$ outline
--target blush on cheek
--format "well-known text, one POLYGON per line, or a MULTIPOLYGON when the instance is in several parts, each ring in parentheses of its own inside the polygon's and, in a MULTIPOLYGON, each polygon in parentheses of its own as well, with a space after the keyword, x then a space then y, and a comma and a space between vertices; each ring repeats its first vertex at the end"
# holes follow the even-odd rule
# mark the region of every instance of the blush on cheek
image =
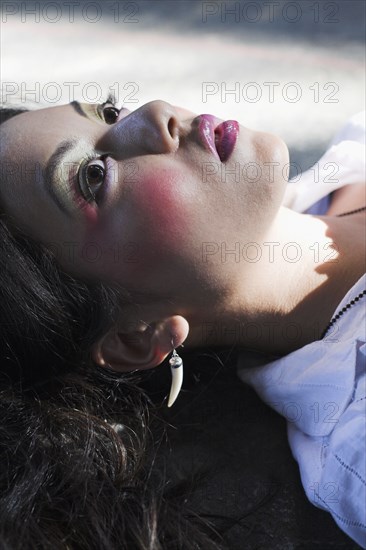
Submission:
POLYGON ((163 253, 171 250, 175 251, 184 245, 184 239, 189 221, 189 209, 187 205, 187 193, 182 175, 173 170, 164 169, 149 174, 143 183, 136 188, 134 195, 135 206, 139 211, 141 218, 141 228, 145 226, 145 244, 154 248, 156 253, 163 253))
POLYGON ((102 261, 92 267, 95 271, 100 271, 100 275, 110 278, 122 277, 124 281, 132 281, 138 285, 146 278, 146 274, 151 274, 164 262, 169 262, 173 255, 180 255, 186 244, 187 234, 190 218, 189 206, 192 200, 188 195, 184 185, 183 177, 175 171, 166 169, 162 171, 150 172, 131 186, 129 192, 102 222, 89 229, 87 240, 98 244, 103 252, 102 261))

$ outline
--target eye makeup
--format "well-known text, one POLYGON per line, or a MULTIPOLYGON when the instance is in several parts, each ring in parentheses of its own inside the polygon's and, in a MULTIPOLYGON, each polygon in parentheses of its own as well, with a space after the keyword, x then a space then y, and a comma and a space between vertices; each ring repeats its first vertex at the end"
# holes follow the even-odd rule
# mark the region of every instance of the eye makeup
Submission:
POLYGON ((77 102, 79 107, 83 114, 89 118, 95 118, 99 121, 104 123, 106 122, 103 115, 103 110, 108 106, 115 108, 119 112, 123 107, 121 109, 117 107, 117 103, 113 95, 109 94, 107 98, 104 102, 100 103, 81 103, 77 102))
POLYGON ((82 162, 86 157, 94 155, 90 144, 84 140, 70 140, 61 143, 52 156, 47 166, 45 176, 45 184, 52 189, 52 194, 56 195, 57 199, 62 205, 64 210, 72 217, 82 211, 90 221, 95 220, 97 213, 97 207, 86 200, 80 192, 77 182, 78 173, 82 162))
POLYGON ((76 183, 82 195, 87 202, 95 202, 98 207, 103 203, 103 200, 110 183, 112 175, 113 164, 111 158, 105 155, 100 156, 94 155, 89 155, 81 164, 77 173, 76 179, 76 183), (91 183, 88 179, 88 168, 98 168, 99 175, 102 175, 102 181, 97 185, 98 189, 94 191, 91 183))
MULTIPOLYGON (((109 186, 111 161, 106 155, 98 155, 90 143, 83 139, 77 140, 72 138, 61 143, 51 157, 45 171, 45 187, 59 208, 69 216, 73 216, 82 211, 90 222, 95 221, 98 209, 98 204, 102 201, 109 186), (104 180, 100 188, 95 195, 95 200, 98 196, 98 201, 94 200, 94 195, 85 178, 85 168, 93 161, 102 161, 105 174, 104 180)), ((79 114, 91 120, 96 119, 106 124, 103 118, 103 110, 108 106, 115 107, 115 102, 113 96, 109 96, 103 104, 90 104, 74 102, 74 106, 79 114)))

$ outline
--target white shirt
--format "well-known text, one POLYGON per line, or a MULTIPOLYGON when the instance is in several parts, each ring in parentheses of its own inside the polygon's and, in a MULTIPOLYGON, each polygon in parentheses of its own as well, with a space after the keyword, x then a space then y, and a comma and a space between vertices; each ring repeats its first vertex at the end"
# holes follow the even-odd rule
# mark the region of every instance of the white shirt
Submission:
MULTIPOLYGON (((279 413, 287 418, 288 438, 294 458, 298 461, 302 483, 308 498, 316 506, 330 512, 340 528, 363 548, 366 548, 366 296, 342 315, 323 340, 313 342, 279 359, 263 365, 263 355, 258 361, 258 366, 248 368, 248 357, 244 351, 238 358, 238 374, 240 379, 253 387, 261 398, 279 413)), ((330 192, 347 184, 365 182, 365 111, 351 118, 333 140, 329 149, 315 166, 303 174, 297 183, 290 181, 282 204, 297 211, 321 215, 327 211, 330 192), (314 176, 319 169, 319 183, 314 182, 314 176), (328 177, 336 166, 337 170, 336 176, 328 177)), ((366 288, 366 275, 363 275, 349 291, 338 305, 333 315, 366 288)), ((253 366, 253 355, 250 361, 253 366)))

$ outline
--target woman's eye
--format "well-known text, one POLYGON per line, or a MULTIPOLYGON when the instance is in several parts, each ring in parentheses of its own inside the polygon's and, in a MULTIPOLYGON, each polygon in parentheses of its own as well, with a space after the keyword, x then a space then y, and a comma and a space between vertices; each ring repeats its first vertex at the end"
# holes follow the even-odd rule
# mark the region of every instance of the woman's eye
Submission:
POLYGON ((113 106, 107 106, 105 107, 104 107, 102 112, 104 121, 108 124, 110 125, 114 124, 117 120, 119 115, 119 109, 113 106))
POLYGON ((106 174, 105 166, 103 160, 97 159, 88 162, 81 170, 79 181, 80 188, 84 198, 88 201, 96 201, 96 196, 100 188, 103 186, 106 174))

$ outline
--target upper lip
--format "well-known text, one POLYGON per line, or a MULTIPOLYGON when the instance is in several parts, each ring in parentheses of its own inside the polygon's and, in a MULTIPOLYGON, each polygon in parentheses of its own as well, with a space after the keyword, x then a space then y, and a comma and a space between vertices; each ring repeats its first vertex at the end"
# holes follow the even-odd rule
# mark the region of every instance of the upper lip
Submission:
POLYGON ((198 129, 198 133, 202 142, 207 150, 211 152, 217 159, 221 161, 220 157, 217 151, 215 143, 215 129, 221 121, 212 115, 207 114, 203 114, 197 117, 198 129))

